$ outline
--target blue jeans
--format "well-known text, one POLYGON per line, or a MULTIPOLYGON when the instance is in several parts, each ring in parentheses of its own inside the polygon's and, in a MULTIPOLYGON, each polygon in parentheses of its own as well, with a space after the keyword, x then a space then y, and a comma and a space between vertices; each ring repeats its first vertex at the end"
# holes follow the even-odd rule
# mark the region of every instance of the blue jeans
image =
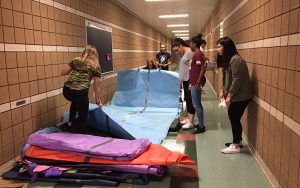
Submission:
POLYGON ((201 97, 202 89, 196 89, 196 87, 195 86, 191 86, 191 92, 192 102, 199 121, 199 125, 200 127, 204 127, 204 116, 203 107, 201 101, 201 97))

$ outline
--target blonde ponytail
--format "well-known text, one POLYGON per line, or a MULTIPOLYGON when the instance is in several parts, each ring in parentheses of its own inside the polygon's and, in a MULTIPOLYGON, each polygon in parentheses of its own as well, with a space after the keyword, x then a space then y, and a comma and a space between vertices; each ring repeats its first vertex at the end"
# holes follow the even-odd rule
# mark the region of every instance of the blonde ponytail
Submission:
POLYGON ((98 56, 99 56, 96 48, 94 47, 96 46, 90 45, 86 45, 84 51, 83 49, 82 55, 81 57, 82 61, 87 63, 88 62, 93 66, 91 67, 97 68, 101 68, 98 60, 98 56))

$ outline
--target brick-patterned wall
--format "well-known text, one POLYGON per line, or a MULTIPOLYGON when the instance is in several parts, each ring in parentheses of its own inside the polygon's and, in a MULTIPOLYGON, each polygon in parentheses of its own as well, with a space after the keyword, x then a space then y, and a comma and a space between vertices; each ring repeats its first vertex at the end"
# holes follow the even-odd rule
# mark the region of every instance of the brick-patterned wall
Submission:
MULTIPOLYGON (((255 151, 259 155, 279 184, 283 187, 300 187, 300 170, 299 166, 300 156, 300 112, 299 108, 300 102, 300 62, 299 64, 300 47, 299 0, 248 0, 237 12, 224 21, 224 36, 229 36, 238 44, 239 52, 246 60, 255 86, 255 100, 250 104, 243 117, 243 123, 244 131, 255 151)), ((219 28, 211 32, 221 21, 243 1, 239 0, 229 1, 225 0, 221 0, 211 18, 208 22, 203 32, 207 37, 209 50, 215 48, 220 32, 219 28)), ((219 91, 220 85, 221 71, 218 70, 208 74, 209 79, 216 91, 219 91)), ((208 51, 208 56, 215 61, 216 51, 208 51)))
MULTIPOLYGON (((110 0, 1 0, 0 17, 0 139, 0 166, 20 154, 21 149, 30 133, 42 127, 52 126, 59 122, 64 112, 69 110, 69 104, 61 94, 61 89, 67 77, 60 76, 60 71, 64 63, 68 63, 70 59, 81 54, 80 49, 86 44, 85 19, 112 27, 113 48, 123 52, 113 52, 113 68, 114 72, 138 67, 144 65, 148 57, 154 57, 155 51, 159 51, 159 42, 170 44, 170 40, 110 0), (27 104, 20 107, 15 107, 15 102, 26 98, 27 104), (134 52, 129 50, 140 50, 141 52, 134 52)), ((101 97, 104 102, 110 101, 116 87, 116 77, 114 73, 101 80, 101 97)), ((90 100, 95 101, 92 97, 93 92, 90 88, 90 100)))

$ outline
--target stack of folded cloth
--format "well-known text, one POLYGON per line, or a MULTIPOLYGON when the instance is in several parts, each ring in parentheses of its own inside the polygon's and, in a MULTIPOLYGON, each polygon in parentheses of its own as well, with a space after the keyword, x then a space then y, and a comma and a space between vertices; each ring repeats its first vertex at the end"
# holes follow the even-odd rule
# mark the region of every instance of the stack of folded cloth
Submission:
POLYGON ((3 174, 3 178, 22 179, 29 179, 33 182, 37 180, 42 181, 73 183, 80 184, 93 185, 116 186, 121 183, 127 183, 143 185, 148 184, 149 180, 148 175, 163 176, 166 172, 166 165, 175 164, 192 164, 194 163, 189 156, 176 152, 172 152, 160 145, 153 144, 147 139, 128 140, 80 134, 76 134, 52 131, 46 130, 32 134, 28 139, 28 143, 24 148, 22 157, 11 170, 3 174))

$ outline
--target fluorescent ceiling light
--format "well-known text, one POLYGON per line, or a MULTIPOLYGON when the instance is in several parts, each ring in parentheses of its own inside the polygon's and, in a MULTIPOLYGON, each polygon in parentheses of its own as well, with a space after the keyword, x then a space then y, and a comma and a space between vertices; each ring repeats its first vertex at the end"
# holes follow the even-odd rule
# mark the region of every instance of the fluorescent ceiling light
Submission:
POLYGON ((175 36, 189 36, 189 34, 186 34, 183 33, 179 34, 175 34, 175 36))
POLYGON ((187 27, 190 25, 188 24, 171 24, 167 25, 167 27, 187 27))
POLYGON ((178 18, 187 17, 190 15, 186 14, 170 14, 168 15, 160 15, 159 18, 178 18))
POLYGON ((186 33, 190 31, 188 30, 176 30, 172 31, 172 33, 186 33))
POLYGON ((184 40, 189 40, 189 37, 179 37, 184 40))

